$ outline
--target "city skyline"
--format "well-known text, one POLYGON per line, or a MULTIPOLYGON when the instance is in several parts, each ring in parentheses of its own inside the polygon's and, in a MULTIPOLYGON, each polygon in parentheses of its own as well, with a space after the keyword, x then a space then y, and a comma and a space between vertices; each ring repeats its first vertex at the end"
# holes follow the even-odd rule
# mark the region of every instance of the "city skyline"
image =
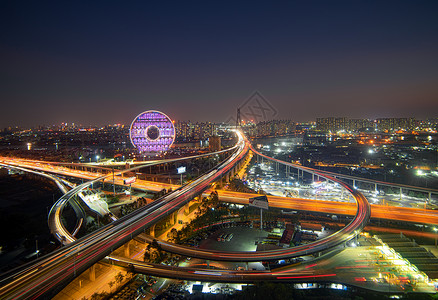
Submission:
POLYGON ((235 116, 237 108, 243 106, 258 90, 277 119, 291 119, 298 122, 310 121, 320 117, 339 116, 374 119, 392 117, 432 118, 438 116, 438 89, 436 85, 438 77, 438 22, 436 18, 438 3, 431 1, 416 2, 400 1, 373 1, 362 4, 345 2, 272 4, 264 3, 203 4, 196 5, 182 4, 164 5, 139 3, 126 5, 87 3, 10 3, 4 6, 1 21, 4 28, 0 45, 2 70, 0 128, 11 126, 27 127, 42 124, 58 124, 62 122, 99 125, 120 123, 129 124, 139 112, 153 109, 164 112, 176 120, 224 122, 235 116))

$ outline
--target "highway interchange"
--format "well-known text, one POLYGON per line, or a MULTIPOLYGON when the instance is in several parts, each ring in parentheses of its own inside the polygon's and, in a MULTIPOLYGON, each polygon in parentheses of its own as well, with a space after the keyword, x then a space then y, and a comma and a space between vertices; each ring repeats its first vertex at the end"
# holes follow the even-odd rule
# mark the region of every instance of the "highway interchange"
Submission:
MULTIPOLYGON (((247 154, 249 144, 240 133, 236 152, 225 162, 188 185, 182 187, 130 215, 116 221, 79 240, 67 240, 69 234, 63 233, 64 238, 69 245, 46 257, 39 259, 35 264, 24 267, 19 271, 8 277, 3 279, 0 294, 14 299, 25 298, 34 298, 56 292, 70 280, 79 274, 89 266, 105 257, 115 249, 122 245, 164 216, 169 214, 181 207, 192 198, 206 190, 215 180, 219 179, 247 154)), ((188 256, 199 257, 204 259, 234 261, 258 261, 275 258, 275 259, 293 257, 322 251, 350 240, 362 230, 369 218, 374 212, 363 195, 338 179, 323 173, 317 173, 318 175, 343 186, 348 192, 352 194, 358 206, 351 203, 340 203, 325 201, 315 204, 315 200, 307 200, 310 202, 301 205, 307 207, 311 205, 322 208, 322 203, 327 204, 334 210, 348 214, 356 215, 353 221, 336 234, 307 245, 287 249, 259 252, 233 252, 205 251, 177 245, 162 245, 163 249, 188 256)), ((221 280, 232 281, 251 281, 270 278, 276 273, 265 272, 257 275, 252 272, 238 272, 229 271, 220 274, 221 280)), ((218 273, 199 270, 179 270, 171 269, 173 274, 185 273, 184 278, 190 278, 217 279, 218 273)), ((304 199, 294 199, 288 198, 276 199, 272 202, 270 197, 271 204, 284 207, 291 206, 295 210, 304 199)), ((160 276, 171 277, 168 268, 149 265, 154 269, 153 273, 162 272, 160 276)), ((68 199, 80 189, 90 184, 89 182, 75 188, 66 194, 64 198, 68 199)), ((147 268, 146 264, 135 263, 135 268, 147 268)), ((293 278, 292 273, 287 276, 276 276, 280 279, 293 278)), ((239 198, 235 193, 229 196, 235 200, 239 198)), ((251 195, 241 195, 241 199, 248 199, 251 195)), ((226 192, 221 192, 220 197, 227 197, 226 192)), ((382 207, 383 213, 387 213, 388 207, 382 207)), ((123 262, 133 266, 134 262, 123 262)), ((93 180, 103 180, 104 176, 93 180)), ((437 215, 433 216, 436 223, 437 215)))
MULTIPOLYGON (((178 189, 158 200, 137 210, 133 213, 118 220, 82 238, 75 241, 52 253, 18 269, 3 275, 1 282, 0 294, 2 298, 13 299, 34 299, 40 297, 53 295, 79 274, 95 263, 101 260, 117 248, 124 244, 162 218, 170 214, 201 193, 211 184, 223 176, 238 162, 245 156, 248 150, 248 145, 245 141, 242 134, 239 133, 239 141, 235 147, 235 151, 227 160, 189 184, 178 189)), ((68 197, 70 192, 74 193, 83 187, 79 186, 67 193, 68 197)))

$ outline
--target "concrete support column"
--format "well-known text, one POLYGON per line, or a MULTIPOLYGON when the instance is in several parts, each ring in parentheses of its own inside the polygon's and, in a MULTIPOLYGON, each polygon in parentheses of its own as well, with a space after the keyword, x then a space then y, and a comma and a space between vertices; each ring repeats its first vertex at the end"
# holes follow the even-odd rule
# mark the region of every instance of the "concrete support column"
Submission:
POLYGON ((93 264, 89 269, 89 280, 93 282, 96 280, 96 264, 93 264))
POLYGON ((177 217, 177 212, 175 212, 171 214, 170 219, 170 224, 171 226, 175 225, 177 217))
POLYGON ((155 237, 156 237, 155 234, 155 227, 156 225, 155 224, 149 228, 150 230, 150 236, 155 237))
POLYGON ((130 242, 129 242, 125 244, 124 247, 124 253, 125 257, 129 258, 130 256, 130 248, 129 246, 130 242))

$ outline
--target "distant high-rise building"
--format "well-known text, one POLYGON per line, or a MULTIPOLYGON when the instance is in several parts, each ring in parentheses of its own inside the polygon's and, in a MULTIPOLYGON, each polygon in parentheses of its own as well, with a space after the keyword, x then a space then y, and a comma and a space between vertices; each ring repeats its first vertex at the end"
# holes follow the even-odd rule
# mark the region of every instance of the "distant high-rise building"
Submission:
POLYGON ((317 118, 316 123, 317 130, 334 133, 342 130, 349 131, 357 131, 363 128, 376 127, 377 130, 383 131, 387 130, 390 131, 402 129, 407 130, 412 130, 415 126, 415 122, 413 118, 381 118, 374 121, 367 119, 348 119, 344 117, 328 117, 326 118, 317 118))
POLYGON ((267 121, 259 122, 256 126, 256 136, 260 137, 267 136, 274 136, 291 134, 295 132, 296 128, 296 123, 290 120, 270 120, 272 121, 267 121))
POLYGON ((376 119, 376 121, 377 129, 382 131, 386 130, 390 131, 403 129, 404 130, 411 130, 414 126, 415 123, 413 118, 378 118, 380 119, 376 119))
POLYGON ((205 140, 211 136, 216 134, 217 129, 217 125, 213 123, 209 122, 199 122, 193 123, 189 121, 179 121, 175 123, 176 137, 179 140, 205 140))
POLYGON ((350 131, 357 131, 363 128, 365 128, 374 127, 374 123, 372 120, 366 119, 350 119, 346 122, 346 126, 345 130, 350 131))
POLYGON ((317 130, 319 130, 329 132, 336 132, 341 130, 345 130, 346 126, 346 120, 348 120, 344 117, 334 118, 336 117, 329 117, 325 118, 317 118, 316 122, 316 126, 317 130))

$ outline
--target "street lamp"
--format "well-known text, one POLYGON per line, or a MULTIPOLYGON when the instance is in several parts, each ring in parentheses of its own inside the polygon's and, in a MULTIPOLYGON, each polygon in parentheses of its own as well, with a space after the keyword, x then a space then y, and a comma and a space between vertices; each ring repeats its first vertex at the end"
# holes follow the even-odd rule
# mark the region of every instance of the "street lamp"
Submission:
POLYGON ((437 234, 438 228, 434 227, 433 229, 435 232, 435 247, 437 247, 437 234))
POLYGON ((427 173, 420 169, 418 169, 416 173, 417 176, 422 177, 425 179, 425 185, 427 188, 428 175, 427 173))

